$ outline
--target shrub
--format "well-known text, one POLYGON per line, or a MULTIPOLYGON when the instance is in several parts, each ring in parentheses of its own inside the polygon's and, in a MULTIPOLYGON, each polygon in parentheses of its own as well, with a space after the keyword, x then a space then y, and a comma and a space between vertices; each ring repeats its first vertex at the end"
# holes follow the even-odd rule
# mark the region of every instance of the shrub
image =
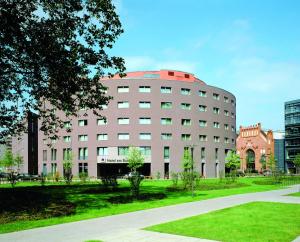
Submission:
POLYGON ((173 185, 173 187, 177 187, 178 184, 179 174, 175 172, 171 172, 171 178, 173 185))
POLYGON ((110 189, 115 190, 118 185, 117 178, 116 176, 103 176, 102 178, 101 176, 101 181, 104 187, 107 188, 112 188, 110 189))
POLYGON ((79 174, 79 178, 81 182, 81 183, 85 183, 88 177, 88 173, 86 172, 80 172, 79 174))

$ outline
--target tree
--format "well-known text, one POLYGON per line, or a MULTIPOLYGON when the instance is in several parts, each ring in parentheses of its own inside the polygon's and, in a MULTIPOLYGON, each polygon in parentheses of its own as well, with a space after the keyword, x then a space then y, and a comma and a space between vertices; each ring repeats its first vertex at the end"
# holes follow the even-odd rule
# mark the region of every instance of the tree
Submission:
POLYGON ((277 169, 277 165, 276 160, 273 154, 271 152, 270 155, 267 160, 267 166, 272 172, 273 174, 277 169))
POLYGON ((298 153, 294 159, 293 162, 296 168, 296 172, 299 173, 300 173, 300 153, 298 153))
POLYGON ((234 151, 229 151, 225 159, 228 162, 224 165, 230 170, 230 175, 233 182, 235 181, 237 174, 237 170, 240 166, 241 162, 240 156, 234 151))
POLYGON ((100 116, 101 105, 108 103, 111 97, 104 95, 106 88, 100 83, 99 79, 105 76, 112 76, 117 73, 122 77, 125 70, 123 58, 108 55, 108 50, 112 48, 113 44, 123 31, 116 9, 110 0, 62 0, 25 0, 21 1, 3 0, 0 5, 0 130, 0 141, 4 142, 5 136, 19 134, 25 130, 26 125, 23 121, 28 111, 37 112, 42 121, 41 130, 50 137, 57 138, 56 133, 63 123, 55 114, 55 110, 63 110, 67 117, 77 116, 79 110, 83 107, 93 110, 94 114, 100 116))
POLYGON ((128 167, 129 167, 131 171, 128 177, 129 183, 130 181, 131 190, 133 197, 138 198, 139 196, 140 184, 144 177, 136 170, 144 165, 144 157, 141 152, 137 147, 130 147, 129 150, 127 157, 128 163, 128 167))
POLYGON ((262 154, 260 160, 259 161, 261 164, 263 170, 267 169, 266 168, 266 155, 264 154, 262 154))
POLYGON ((65 160, 63 160, 64 176, 64 177, 66 184, 70 185, 72 181, 73 176, 72 172, 73 162, 73 154, 71 152, 67 152, 66 155, 65 160))
POLYGON ((181 177, 182 182, 183 180, 183 185, 185 189, 189 187, 192 191, 192 196, 194 196, 194 185, 195 179, 197 175, 194 171, 194 161, 192 155, 192 150, 188 149, 185 149, 184 152, 182 159, 182 161, 183 173, 182 171, 180 175, 181 177))

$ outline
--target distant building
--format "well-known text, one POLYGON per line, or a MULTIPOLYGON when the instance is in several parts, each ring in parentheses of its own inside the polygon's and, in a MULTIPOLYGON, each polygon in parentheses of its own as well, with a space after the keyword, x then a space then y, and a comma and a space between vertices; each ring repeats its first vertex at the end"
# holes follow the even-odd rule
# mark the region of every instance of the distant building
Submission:
POLYGON ((295 170, 295 168, 292 162, 296 155, 300 153, 300 99, 292 101, 290 101, 285 103, 285 134, 286 132, 285 139, 286 156, 287 168, 290 170, 295 170))
POLYGON ((275 131, 273 132, 274 142, 274 156, 277 162, 277 166, 280 170, 285 171, 287 170, 285 159, 285 132, 283 131, 275 131))
POLYGON ((241 164, 241 169, 244 170, 248 169, 254 171, 252 170, 262 171, 262 165, 260 161, 262 159, 268 159, 271 154, 274 154, 274 143, 273 132, 270 130, 266 132, 262 130, 260 122, 258 124, 248 127, 244 127, 240 126, 239 134, 237 138, 237 152, 240 156, 242 161, 241 164))

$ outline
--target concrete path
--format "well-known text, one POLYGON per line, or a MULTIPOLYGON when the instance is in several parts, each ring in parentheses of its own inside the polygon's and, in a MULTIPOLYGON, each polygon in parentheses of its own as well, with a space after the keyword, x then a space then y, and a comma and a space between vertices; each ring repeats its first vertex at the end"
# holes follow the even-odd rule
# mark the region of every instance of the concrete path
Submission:
MULTIPOLYGON (((153 225, 188 217, 242 204, 255 201, 266 201, 292 203, 296 203, 300 204, 300 197, 283 196, 285 195, 299 191, 299 184, 286 189, 263 192, 243 194, 181 204, 164 207, 145 210, 123 214, 98 218, 63 224, 28 230, 0 235, 0 241, 7 242, 82 242, 86 240, 102 240, 106 242, 178 242, 191 242, 210 241, 195 238, 172 235, 141 230, 142 228, 153 225)), ((298 238, 294 241, 298 242, 300 238, 298 238)))

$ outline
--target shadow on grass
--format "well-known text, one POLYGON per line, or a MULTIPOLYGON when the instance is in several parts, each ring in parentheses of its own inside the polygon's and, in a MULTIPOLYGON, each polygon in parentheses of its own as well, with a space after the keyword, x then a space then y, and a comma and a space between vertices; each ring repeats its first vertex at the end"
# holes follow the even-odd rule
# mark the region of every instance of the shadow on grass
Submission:
POLYGON ((137 199, 133 197, 130 195, 126 195, 112 196, 107 199, 108 202, 114 204, 122 204, 131 203, 135 201, 148 201, 159 200, 163 199, 167 197, 165 193, 141 193, 137 199))

